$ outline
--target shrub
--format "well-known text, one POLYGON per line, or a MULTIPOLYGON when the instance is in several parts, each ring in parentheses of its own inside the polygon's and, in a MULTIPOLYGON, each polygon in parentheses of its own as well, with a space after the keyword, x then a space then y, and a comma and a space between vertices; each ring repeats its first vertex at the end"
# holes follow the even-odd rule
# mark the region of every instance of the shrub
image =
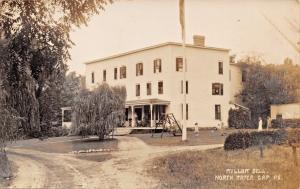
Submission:
POLYGON ((285 142, 286 142, 288 135, 287 137, 287 132, 284 130, 275 130, 273 131, 265 131, 257 132, 259 131, 249 132, 241 132, 233 133, 227 136, 225 140, 224 147, 225 151, 226 150, 245 149, 251 146, 255 146, 260 144, 261 142, 264 144, 281 144, 285 142))
POLYGON ((252 126, 250 118, 250 113, 240 108, 238 109, 230 109, 229 112, 229 116, 228 121, 229 127, 238 129, 247 128, 252 128, 253 124, 252 126))
POLYGON ((300 129, 298 128, 294 129, 290 129, 286 130, 288 131, 288 140, 292 141, 293 142, 300 143, 300 129))
POLYGON ((238 133, 233 133, 227 136, 225 140, 224 147, 225 150, 229 150, 242 149, 248 148, 251 144, 250 143, 250 134, 247 132, 236 132, 238 133))
POLYGON ((65 128, 64 128, 60 126, 61 127, 51 127, 48 133, 47 134, 48 137, 56 137, 65 136, 69 135, 69 129, 65 128))
POLYGON ((273 121, 272 119, 271 125, 272 123, 272 128, 300 128, 300 119, 275 119, 273 121))

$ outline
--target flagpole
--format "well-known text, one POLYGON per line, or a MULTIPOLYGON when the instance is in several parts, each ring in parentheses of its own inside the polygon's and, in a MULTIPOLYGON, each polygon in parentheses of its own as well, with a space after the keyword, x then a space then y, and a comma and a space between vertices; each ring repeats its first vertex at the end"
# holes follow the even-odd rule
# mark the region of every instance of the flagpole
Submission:
POLYGON ((183 118, 182 123, 183 121, 182 130, 182 141, 186 141, 187 139, 187 121, 186 116, 187 118, 186 105, 186 73, 187 69, 186 54, 186 42, 185 23, 185 1, 183 0, 179 0, 180 14, 180 21, 182 32, 182 42, 183 60, 183 109, 182 107, 183 114, 183 118))

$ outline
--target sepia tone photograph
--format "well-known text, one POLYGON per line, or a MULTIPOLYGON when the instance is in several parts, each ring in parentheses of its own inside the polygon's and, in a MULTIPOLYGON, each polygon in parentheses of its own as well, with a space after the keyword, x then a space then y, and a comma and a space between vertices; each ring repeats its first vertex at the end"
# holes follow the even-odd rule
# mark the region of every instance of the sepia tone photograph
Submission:
POLYGON ((190 189, 300 189, 300 0, 0 0, 0 188, 33 189, 190 189))

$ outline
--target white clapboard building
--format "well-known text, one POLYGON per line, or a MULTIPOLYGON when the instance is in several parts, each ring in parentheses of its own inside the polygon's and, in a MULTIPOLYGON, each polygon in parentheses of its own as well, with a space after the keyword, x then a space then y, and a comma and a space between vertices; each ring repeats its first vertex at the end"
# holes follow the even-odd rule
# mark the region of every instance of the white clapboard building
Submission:
POLYGON ((210 47, 205 46, 205 38, 202 36, 194 36, 194 43, 186 45, 187 68, 186 75, 186 83, 183 83, 183 51, 180 43, 168 42, 135 50, 91 61, 86 62, 86 87, 91 90, 103 82, 113 85, 121 85, 125 86, 127 91, 126 112, 126 119, 131 126, 136 126, 141 120, 148 120, 149 126, 154 126, 162 114, 167 113, 173 113, 176 119, 180 122, 183 118, 183 93, 186 92, 186 115, 188 127, 193 127, 196 122, 201 127, 216 127, 222 120, 227 127, 228 114, 232 93, 230 89, 230 74, 229 49, 210 47), (186 91, 183 91, 183 85, 186 85, 186 91))

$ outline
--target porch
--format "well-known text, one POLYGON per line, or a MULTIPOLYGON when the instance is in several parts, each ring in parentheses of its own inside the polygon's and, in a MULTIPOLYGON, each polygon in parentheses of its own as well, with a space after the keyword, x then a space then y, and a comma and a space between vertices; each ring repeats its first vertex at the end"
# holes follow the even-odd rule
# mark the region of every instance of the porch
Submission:
POLYGON ((143 100, 139 100, 127 101, 125 107, 125 117, 126 121, 125 122, 125 126, 130 127, 154 127, 155 125, 159 120, 161 116, 162 115, 166 113, 168 105, 170 104, 170 101, 158 99, 145 99, 143 100))

